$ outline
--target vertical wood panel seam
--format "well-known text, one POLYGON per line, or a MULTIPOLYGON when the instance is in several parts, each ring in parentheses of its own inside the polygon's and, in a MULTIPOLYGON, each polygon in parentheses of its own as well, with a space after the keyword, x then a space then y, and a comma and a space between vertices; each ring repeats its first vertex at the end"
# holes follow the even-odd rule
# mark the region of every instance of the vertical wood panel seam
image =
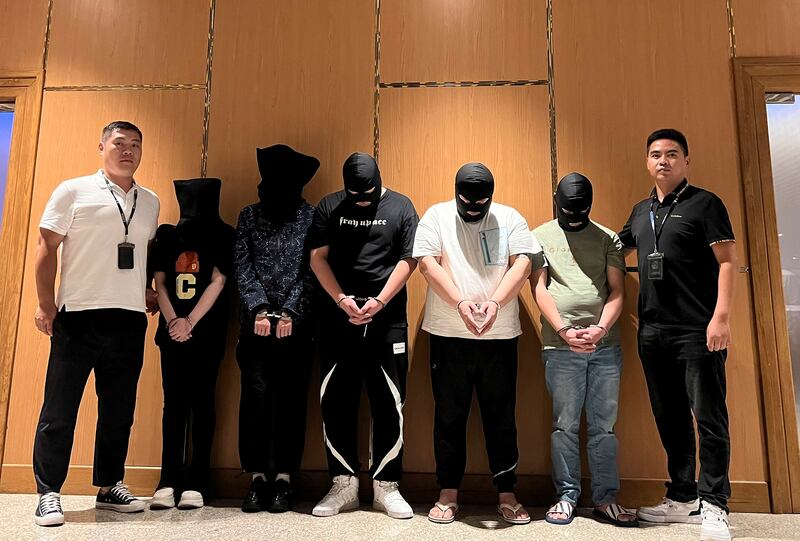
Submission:
POLYGON ((556 135, 556 113, 554 79, 554 58, 553 35, 553 0, 547 0, 547 20, 546 22, 548 85, 549 104, 550 142, 551 174, 551 184, 552 190, 554 193, 558 182, 556 135))
POLYGON ((209 135, 211 96, 212 66, 213 60, 213 51, 215 27, 216 0, 210 0, 208 40, 206 73, 204 106, 203 117, 203 135, 200 176, 204 178, 207 174, 209 135))
POLYGON ((49 54, 50 41, 51 33, 51 27, 53 7, 54 0, 48 0, 48 4, 46 20, 45 26, 44 47, 42 59, 42 69, 45 70, 47 69, 47 65, 49 54))
POLYGON ((375 34, 374 57, 374 87, 373 120, 373 156, 377 163, 379 156, 379 139, 380 135, 379 122, 380 89, 381 85, 380 78, 380 47, 381 43, 380 34, 380 18, 381 4, 380 0, 376 0, 375 9, 375 34))
POLYGON ((730 54, 731 58, 736 58, 736 40, 735 36, 734 15, 732 0, 726 0, 727 21, 728 23, 729 38, 730 54))

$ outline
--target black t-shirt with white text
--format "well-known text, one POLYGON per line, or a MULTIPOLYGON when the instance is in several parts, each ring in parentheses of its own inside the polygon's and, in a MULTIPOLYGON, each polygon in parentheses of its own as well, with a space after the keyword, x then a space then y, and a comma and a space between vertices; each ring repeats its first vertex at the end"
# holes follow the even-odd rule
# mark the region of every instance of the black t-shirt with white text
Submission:
MULTIPOLYGON (((398 262, 403 259, 412 257, 413 242, 418 220, 418 216, 410 199, 403 195, 387 189, 376 205, 363 208, 357 206, 347 199, 344 190, 324 196, 317 207, 309 234, 309 241, 311 249, 329 246, 328 262, 338 282, 345 294, 363 298, 378 296, 398 262)), ((389 324, 406 324, 407 293, 404 287, 377 315, 374 321, 389 324)), ((329 298, 323 301, 323 307, 335 307, 329 298)))

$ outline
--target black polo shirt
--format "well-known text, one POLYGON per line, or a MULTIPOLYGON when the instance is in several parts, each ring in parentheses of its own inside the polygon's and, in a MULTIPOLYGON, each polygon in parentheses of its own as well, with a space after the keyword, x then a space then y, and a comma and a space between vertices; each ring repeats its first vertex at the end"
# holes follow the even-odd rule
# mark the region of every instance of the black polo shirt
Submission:
POLYGON ((640 286, 638 305, 640 322, 666 328, 705 330, 713 315, 717 302, 719 267, 712 248, 715 243, 734 240, 733 230, 724 204, 715 194, 689 184, 685 180, 659 203, 654 189, 650 197, 636 204, 619 237, 625 247, 637 249, 640 286), (657 230, 669 211, 658 239, 658 250, 665 255, 663 280, 649 280, 647 274, 647 256, 654 252, 654 234, 650 219, 651 207, 655 214, 655 223, 657 230))

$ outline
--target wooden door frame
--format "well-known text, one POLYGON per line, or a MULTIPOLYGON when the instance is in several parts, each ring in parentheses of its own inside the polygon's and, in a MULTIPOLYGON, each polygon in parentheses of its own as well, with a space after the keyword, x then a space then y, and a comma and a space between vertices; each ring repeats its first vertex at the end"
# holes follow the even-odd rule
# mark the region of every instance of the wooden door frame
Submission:
POLYGON ((29 225, 43 91, 43 72, 0 72, 0 101, 14 101, 14 113, 2 227, 0 234, 0 313, 0 470, 3 462, 13 367, 15 353, 29 225))
POLYGON ((800 452, 791 357, 784 303, 779 244, 767 121, 765 94, 769 92, 800 92, 800 58, 777 57, 734 58, 734 71, 737 107, 739 146, 745 208, 758 353, 768 455, 769 481, 773 513, 800 512, 800 452))

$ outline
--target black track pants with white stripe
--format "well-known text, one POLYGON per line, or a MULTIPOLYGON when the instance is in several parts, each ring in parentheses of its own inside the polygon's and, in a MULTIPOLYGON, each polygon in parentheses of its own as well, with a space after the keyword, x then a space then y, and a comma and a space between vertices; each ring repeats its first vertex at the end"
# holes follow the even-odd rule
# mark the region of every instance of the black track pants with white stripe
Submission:
POLYGON ((331 475, 357 475, 360 469, 357 438, 359 405, 362 384, 366 384, 372 416, 370 458, 370 473, 375 480, 398 481, 402 475, 403 419, 402 409, 405 398, 408 363, 406 326, 377 327, 372 324, 366 328, 347 323, 328 330, 321 346, 321 379, 320 399, 329 471, 331 475))

